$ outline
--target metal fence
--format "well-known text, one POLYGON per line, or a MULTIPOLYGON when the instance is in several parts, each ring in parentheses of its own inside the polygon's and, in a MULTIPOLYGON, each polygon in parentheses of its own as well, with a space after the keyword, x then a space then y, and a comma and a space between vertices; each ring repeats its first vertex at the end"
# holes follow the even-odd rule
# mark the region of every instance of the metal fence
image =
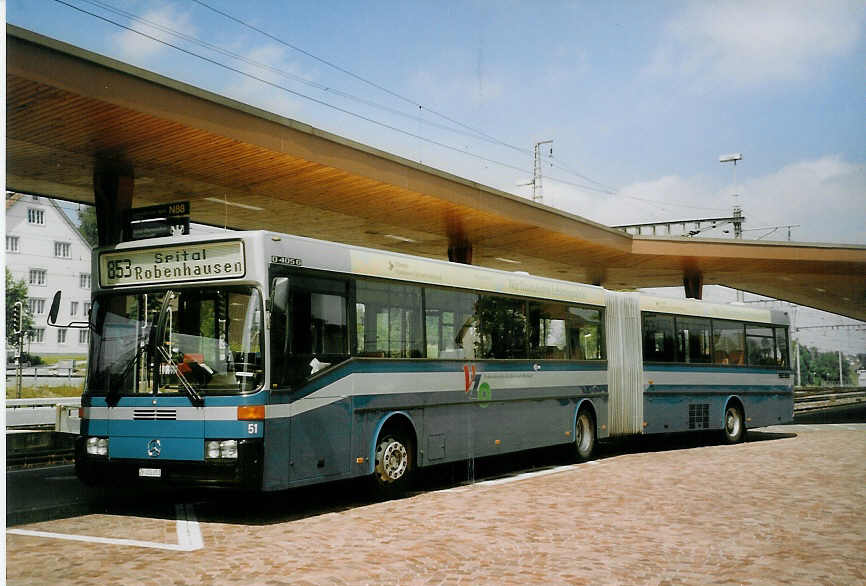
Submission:
POLYGON ((69 398, 15 399, 6 399, 6 429, 47 429, 65 433, 78 434, 80 429, 79 407, 81 403, 80 398, 69 398))

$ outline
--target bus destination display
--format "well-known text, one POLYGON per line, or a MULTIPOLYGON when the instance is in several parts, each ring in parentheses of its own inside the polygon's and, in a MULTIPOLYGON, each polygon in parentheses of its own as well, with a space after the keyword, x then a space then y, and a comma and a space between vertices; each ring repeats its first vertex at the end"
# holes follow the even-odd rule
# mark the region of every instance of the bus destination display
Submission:
POLYGON ((101 253, 99 259, 99 282, 102 287, 233 278, 243 277, 245 273, 245 261, 242 241, 237 241, 224 242, 201 243, 185 246, 173 246, 138 249, 101 253))

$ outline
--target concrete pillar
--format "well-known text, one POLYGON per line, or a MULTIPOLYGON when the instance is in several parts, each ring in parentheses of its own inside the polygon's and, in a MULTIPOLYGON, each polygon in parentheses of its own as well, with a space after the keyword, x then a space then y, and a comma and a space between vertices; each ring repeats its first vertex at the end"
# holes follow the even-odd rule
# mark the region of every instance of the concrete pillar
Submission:
POLYGON ((98 231, 98 242, 99 246, 115 244, 121 241, 126 221, 126 213, 132 206, 134 183, 134 174, 131 165, 121 161, 107 160, 98 160, 94 166, 93 185, 98 231))
POLYGON ((463 240, 449 243, 448 252, 448 257, 451 262, 466 264, 472 264, 472 246, 470 242, 463 240))
POLYGON ((699 270, 687 270, 684 274, 683 279, 683 283, 685 291, 686 298, 702 299, 702 286, 703 282, 702 275, 699 270))

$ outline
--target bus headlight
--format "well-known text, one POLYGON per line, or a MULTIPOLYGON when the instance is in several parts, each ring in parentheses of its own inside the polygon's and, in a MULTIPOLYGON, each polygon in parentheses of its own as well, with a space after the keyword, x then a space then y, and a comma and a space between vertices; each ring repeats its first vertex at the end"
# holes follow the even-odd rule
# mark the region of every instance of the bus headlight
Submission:
POLYGON ((219 458, 220 454, 220 442, 216 441, 207 441, 205 444, 206 459, 215 459, 219 458))
POLYGON ((90 455, 101 456, 107 456, 108 452, 108 438, 89 437, 86 442, 86 453, 90 455))
POLYGON ((237 440, 225 440, 221 441, 215 440, 209 440, 205 442, 205 453, 207 459, 232 459, 236 460, 238 457, 238 444, 237 440))
POLYGON ((238 447, 237 440, 228 440, 220 442, 220 457, 226 459, 237 459, 238 455, 238 447))

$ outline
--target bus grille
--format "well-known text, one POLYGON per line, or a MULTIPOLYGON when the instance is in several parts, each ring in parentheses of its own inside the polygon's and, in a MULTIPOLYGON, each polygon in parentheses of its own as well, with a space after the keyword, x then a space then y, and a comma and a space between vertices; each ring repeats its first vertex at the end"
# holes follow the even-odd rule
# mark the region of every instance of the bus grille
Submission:
POLYGON ((709 425, 709 404, 689 404, 689 429, 708 429, 709 425))
POLYGON ((175 409, 140 408, 133 410, 133 420, 177 420, 177 413, 175 409))

